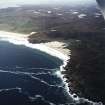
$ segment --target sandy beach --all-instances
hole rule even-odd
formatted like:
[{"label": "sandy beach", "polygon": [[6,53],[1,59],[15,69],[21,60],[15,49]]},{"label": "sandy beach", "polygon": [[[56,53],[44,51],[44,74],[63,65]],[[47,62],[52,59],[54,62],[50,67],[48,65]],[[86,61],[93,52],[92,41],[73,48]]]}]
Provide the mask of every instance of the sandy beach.
[{"label": "sandy beach", "polygon": [[46,43],[35,44],[29,43],[28,38],[29,35],[20,34],[16,33],[8,32],[0,31],[0,39],[6,41],[7,41],[14,44],[19,45],[25,45],[25,46],[33,49],[37,49],[43,52],[52,55],[50,56],[54,56],[60,59],[64,62],[63,65],[60,66],[60,71],[56,71],[58,72],[56,74],[61,78],[65,85],[65,87],[67,91],[71,98],[72,97],[73,97],[69,92],[68,83],[66,83],[66,79],[67,80],[61,72],[62,71],[65,69],[62,67],[66,66],[67,62],[68,58],[69,60],[70,50],[64,47],[68,46],[65,44],[67,43],[62,42],[54,41]]},{"label": "sandy beach", "polygon": [[0,31],[0,38],[10,38],[19,40],[23,40],[27,38],[28,38],[29,35],[27,34],[22,34],[10,32],[2,31]]},{"label": "sandy beach", "polygon": [[63,61],[63,65],[60,66],[60,70],[55,73],[61,78],[63,83],[65,84],[65,88],[67,91],[69,96],[73,98],[76,102],[82,102],[80,101],[84,102],[87,101],[91,103],[94,103],[86,99],[77,97],[75,99],[74,97],[75,93],[73,94],[71,94],[68,86],[70,85],[65,81],[68,79],[64,78],[64,74],[62,74],[62,71],[66,71],[64,70],[64,66],[68,65],[67,64],[67,60],[71,57],[69,57],[70,53],[70,50],[64,47],[68,46],[67,45],[66,43],[62,42],[54,41],[46,43],[35,44],[29,43],[28,38],[29,35],[14,33],[10,32],[0,31],[0,40],[8,41],[8,42],[18,45],[25,45],[25,46],[33,49],[37,49],[43,52],[52,55],[50,56],[54,56],[62,60]]},{"label": "sandy beach", "polygon": [[62,42],[54,41],[46,43],[34,44],[29,43],[28,40],[28,36],[30,35],[26,34],[22,34],[10,32],[0,31],[0,38],[3,40],[8,40],[8,41],[13,43],[16,44],[22,44],[28,47],[35,48],[39,50],[47,53],[53,56],[55,56],[63,60],[67,60],[69,58],[70,50],[64,47],[68,46],[65,44],[67,43]]},{"label": "sandy beach", "polygon": [[41,43],[48,47],[56,50],[62,53],[66,56],[69,56],[70,54],[70,50],[64,47],[67,47],[67,44],[63,42],[53,41],[51,42],[45,43]]},{"label": "sandy beach", "polygon": [[4,36],[7,37],[12,37],[16,38],[14,37],[19,38],[25,38],[29,36],[28,34],[23,34],[10,32],[2,31],[0,31],[0,37]]}]

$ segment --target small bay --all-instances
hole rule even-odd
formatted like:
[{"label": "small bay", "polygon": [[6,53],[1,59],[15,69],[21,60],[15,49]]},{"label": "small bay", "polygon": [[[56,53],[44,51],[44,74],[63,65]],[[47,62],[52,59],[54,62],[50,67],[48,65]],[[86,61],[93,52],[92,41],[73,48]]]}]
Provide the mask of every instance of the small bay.
[{"label": "small bay", "polygon": [[63,63],[63,61],[57,58],[47,54],[38,50],[29,48],[23,45],[17,45],[10,43],[6,41],[0,41],[0,103],[2,103],[4,105],[47,105],[51,105],[52,102],[55,105],[65,104],[68,103],[72,102],[72,100],[68,95],[65,88],[64,89],[64,85],[61,79],[56,73],[59,69],[60,71],[60,67]]}]

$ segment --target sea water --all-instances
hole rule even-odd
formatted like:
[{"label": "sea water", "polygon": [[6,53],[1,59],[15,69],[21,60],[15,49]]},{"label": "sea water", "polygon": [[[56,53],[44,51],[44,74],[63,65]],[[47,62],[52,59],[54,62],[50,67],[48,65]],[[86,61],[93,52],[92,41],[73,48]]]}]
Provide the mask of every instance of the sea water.
[{"label": "sea water", "polygon": [[10,43],[6,41],[0,41],[0,104],[3,105],[64,105],[68,103],[72,103],[72,98],[69,97],[64,87],[65,87],[61,79],[57,74],[56,72],[60,71],[60,67],[63,63],[63,61],[57,58],[40,51],[35,49],[32,49],[23,45],[17,45]]}]

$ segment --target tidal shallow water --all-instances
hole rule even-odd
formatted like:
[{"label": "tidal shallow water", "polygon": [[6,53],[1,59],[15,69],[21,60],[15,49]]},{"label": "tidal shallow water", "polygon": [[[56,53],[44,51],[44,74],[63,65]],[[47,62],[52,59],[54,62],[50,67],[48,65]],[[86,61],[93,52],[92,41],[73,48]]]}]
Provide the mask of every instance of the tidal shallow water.
[{"label": "tidal shallow water", "polygon": [[56,72],[60,70],[60,66],[64,63],[61,60],[55,57],[49,55],[37,50],[26,47],[23,45],[15,45],[6,41],[0,41],[0,104],[3,105],[67,105],[65,104],[74,102],[72,100],[68,94],[61,79],[56,73]]}]

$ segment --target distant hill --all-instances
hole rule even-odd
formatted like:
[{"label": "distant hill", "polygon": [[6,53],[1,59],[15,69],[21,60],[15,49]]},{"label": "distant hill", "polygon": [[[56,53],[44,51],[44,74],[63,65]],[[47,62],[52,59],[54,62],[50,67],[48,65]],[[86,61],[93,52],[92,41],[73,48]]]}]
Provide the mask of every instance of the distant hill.
[{"label": "distant hill", "polygon": [[104,31],[104,23],[103,18],[101,14],[99,9],[95,6],[93,7],[85,6],[80,8],[80,7],[61,6],[54,6],[40,5],[42,6],[34,5],[28,5],[24,6],[16,7],[11,7],[4,9],[0,9],[0,30],[10,31],[22,33],[28,33],[28,34],[34,31],[35,32],[41,32],[46,31],[55,30],[63,32],[65,32],[67,31],[71,33],[74,32],[89,32]]}]

